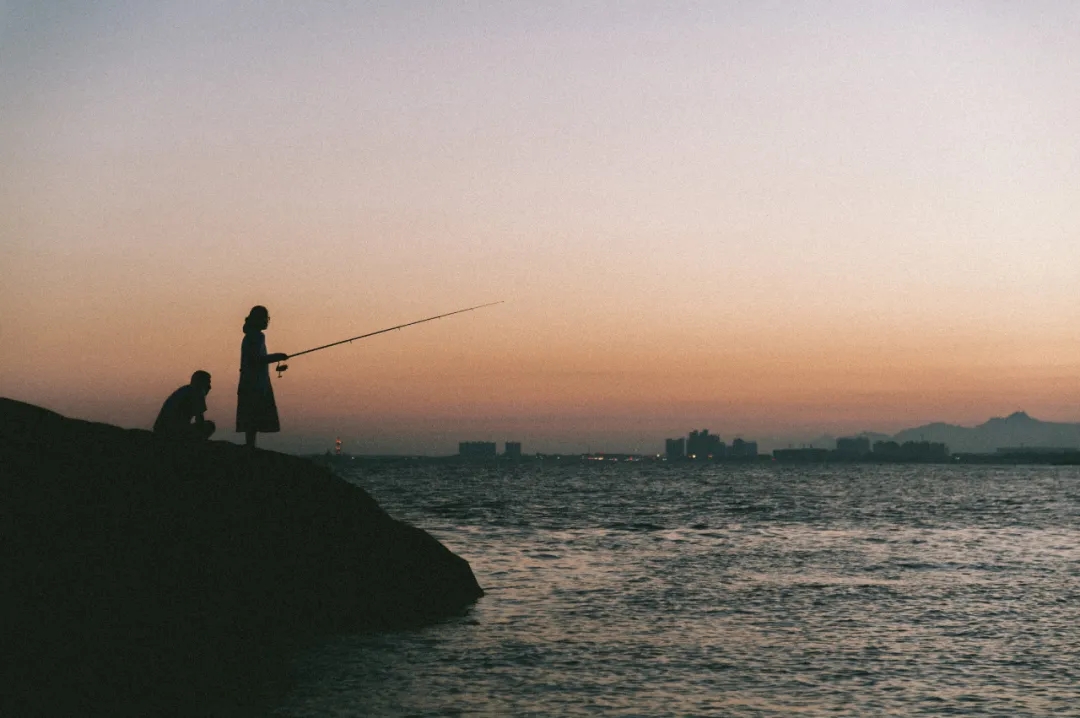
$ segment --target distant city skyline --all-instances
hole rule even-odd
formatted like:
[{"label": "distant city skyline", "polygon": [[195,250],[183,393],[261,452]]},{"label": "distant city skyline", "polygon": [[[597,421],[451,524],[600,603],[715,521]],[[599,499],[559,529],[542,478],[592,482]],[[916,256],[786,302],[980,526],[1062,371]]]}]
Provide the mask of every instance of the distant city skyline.
[{"label": "distant city skyline", "polygon": [[480,438],[459,439],[456,450],[443,450],[363,451],[363,442],[356,442],[348,454],[439,456],[465,455],[480,457],[503,455],[565,454],[570,455],[599,454],[624,454],[648,456],[687,456],[716,454],[716,458],[733,458],[750,455],[769,454],[776,450],[813,448],[849,454],[869,453],[880,443],[939,443],[955,453],[991,453],[1002,449],[1033,448],[1080,449],[1080,423],[1043,422],[1020,411],[1003,417],[992,417],[971,427],[935,422],[924,426],[908,427],[894,433],[863,431],[837,435],[822,434],[803,439],[760,438],[737,434],[723,436],[706,428],[690,429],[681,435],[669,436],[641,448],[585,443],[554,443],[537,445],[518,439],[493,440]]}]

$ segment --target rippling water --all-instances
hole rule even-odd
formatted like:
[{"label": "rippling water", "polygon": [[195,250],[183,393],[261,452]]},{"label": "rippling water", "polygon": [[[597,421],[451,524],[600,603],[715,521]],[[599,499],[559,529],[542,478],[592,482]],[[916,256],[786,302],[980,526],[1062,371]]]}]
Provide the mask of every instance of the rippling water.
[{"label": "rippling water", "polygon": [[843,715],[1080,715],[1080,471],[1075,468],[899,467],[746,468],[622,464],[574,467],[358,469],[346,477],[369,491],[390,514],[426,529],[469,562],[487,594],[467,616],[421,630],[336,639],[299,657],[297,684],[279,716],[585,715],[730,715],[734,716]]}]

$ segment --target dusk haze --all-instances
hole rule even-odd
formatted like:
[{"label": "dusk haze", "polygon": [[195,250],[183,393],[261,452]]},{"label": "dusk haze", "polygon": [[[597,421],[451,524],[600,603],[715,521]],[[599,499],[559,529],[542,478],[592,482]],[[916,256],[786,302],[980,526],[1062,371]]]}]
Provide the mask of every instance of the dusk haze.
[{"label": "dusk haze", "polygon": [[934,420],[971,425],[1021,409],[1045,421],[1080,421],[1080,202],[1080,60],[1075,3],[498,3],[140,3],[108,1],[90,4],[7,2],[0,8],[0,265],[0,387],[3,395],[96,420],[148,428],[163,396],[197,367],[215,376],[207,413],[232,433],[241,323],[251,305],[265,304],[273,317],[267,345],[285,354],[444,311],[502,299],[501,306],[298,359],[275,387],[283,427],[265,446],[292,451],[322,451],[338,436],[356,453],[448,454],[464,439],[521,440],[529,451],[658,451],[663,438],[702,425],[729,436],[794,437],[868,430],[891,432]]},{"label": "dusk haze", "polygon": [[1080,715],[1080,0],[646,0],[502,1],[0,0],[0,607],[0,716],[233,716],[240,718],[471,716],[747,717]]}]

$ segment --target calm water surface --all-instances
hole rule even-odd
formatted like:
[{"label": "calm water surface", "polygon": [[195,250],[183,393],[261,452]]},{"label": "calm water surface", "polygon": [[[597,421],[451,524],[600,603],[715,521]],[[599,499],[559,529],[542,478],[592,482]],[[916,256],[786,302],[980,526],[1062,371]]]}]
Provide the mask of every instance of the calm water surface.
[{"label": "calm water surface", "polygon": [[337,639],[311,650],[296,661],[297,685],[277,716],[634,715],[819,716],[1080,715],[1080,471],[1073,467],[744,467],[621,464],[575,467],[356,469],[345,477],[369,491],[391,515],[422,527],[469,561],[487,595],[466,616],[420,630]]}]

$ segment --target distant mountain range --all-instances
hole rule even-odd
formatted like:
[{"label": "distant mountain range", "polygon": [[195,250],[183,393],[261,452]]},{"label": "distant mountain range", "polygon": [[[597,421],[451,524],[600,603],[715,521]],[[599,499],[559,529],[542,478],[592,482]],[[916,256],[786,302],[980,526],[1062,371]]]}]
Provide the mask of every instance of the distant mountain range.
[{"label": "distant mountain range", "polygon": [[1080,423],[1045,422],[1034,418],[1021,411],[1004,418],[994,418],[975,427],[965,427],[939,422],[901,431],[892,438],[897,442],[914,441],[944,442],[952,453],[993,453],[999,448],[1028,447],[1048,447],[1071,448],[1080,447]]}]

